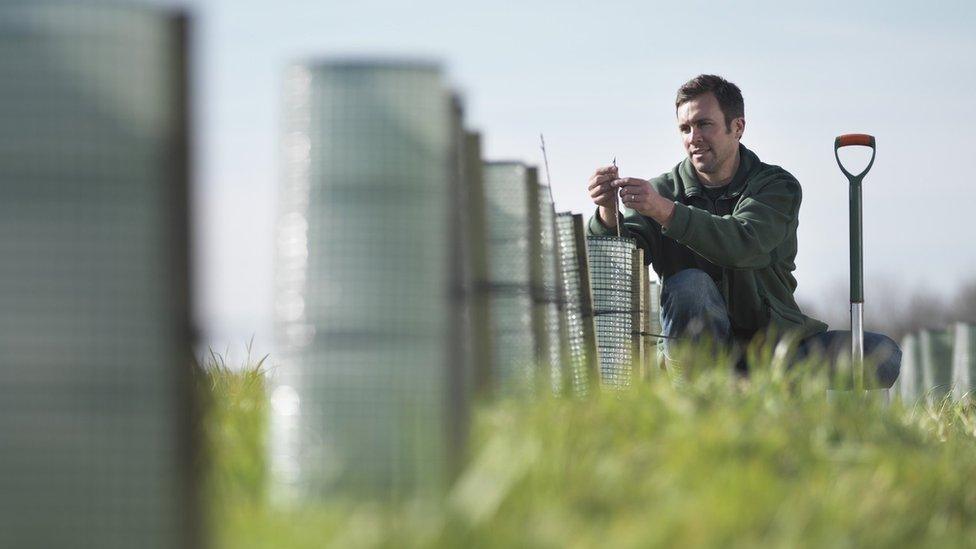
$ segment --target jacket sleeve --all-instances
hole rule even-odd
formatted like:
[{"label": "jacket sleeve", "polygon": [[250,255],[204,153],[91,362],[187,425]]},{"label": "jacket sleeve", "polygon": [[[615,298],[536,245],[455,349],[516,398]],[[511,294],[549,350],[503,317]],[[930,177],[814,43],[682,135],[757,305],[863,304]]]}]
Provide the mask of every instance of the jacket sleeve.
[{"label": "jacket sleeve", "polygon": [[732,269],[752,269],[765,267],[771,263],[771,252],[786,239],[797,218],[801,200],[800,184],[790,176],[776,177],[751,195],[743,197],[731,215],[717,216],[703,210],[676,202],[674,216],[669,226],[662,229],[662,233],[683,244],[714,264]]}]

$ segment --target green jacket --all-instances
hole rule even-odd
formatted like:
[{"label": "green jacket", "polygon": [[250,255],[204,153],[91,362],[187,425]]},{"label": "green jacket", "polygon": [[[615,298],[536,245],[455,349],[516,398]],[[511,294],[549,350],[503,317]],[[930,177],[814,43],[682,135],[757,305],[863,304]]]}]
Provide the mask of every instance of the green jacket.
[{"label": "green jacket", "polygon": [[[798,332],[801,338],[825,331],[828,325],[802,314],[793,296],[797,284],[793,275],[797,245],[798,215],[802,197],[800,183],[781,167],[763,164],[756,155],[740,144],[740,163],[736,175],[714,202],[704,192],[689,159],[685,159],[670,172],[649,181],[659,194],[675,202],[674,217],[668,228],[662,228],[657,222],[628,208],[623,209],[622,236],[633,237],[644,251],[646,260],[662,280],[683,269],[694,268],[702,269],[712,277],[725,300],[736,339],[748,340],[758,331],[771,327],[779,333]],[[595,235],[612,235],[595,214],[588,224],[589,233]]]}]

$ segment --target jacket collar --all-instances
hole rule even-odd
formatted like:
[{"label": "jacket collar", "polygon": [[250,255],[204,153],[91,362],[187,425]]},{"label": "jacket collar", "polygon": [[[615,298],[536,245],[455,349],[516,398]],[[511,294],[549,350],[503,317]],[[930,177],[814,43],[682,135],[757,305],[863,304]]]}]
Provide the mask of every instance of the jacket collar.
[{"label": "jacket collar", "polygon": [[[758,156],[740,143],[739,148],[740,160],[738,168],[731,182],[726,186],[723,197],[736,198],[742,193],[748,175],[759,162]],[[703,193],[702,186],[691,162],[690,158],[686,158],[679,166],[679,173],[681,177],[685,196],[699,196]]]}]

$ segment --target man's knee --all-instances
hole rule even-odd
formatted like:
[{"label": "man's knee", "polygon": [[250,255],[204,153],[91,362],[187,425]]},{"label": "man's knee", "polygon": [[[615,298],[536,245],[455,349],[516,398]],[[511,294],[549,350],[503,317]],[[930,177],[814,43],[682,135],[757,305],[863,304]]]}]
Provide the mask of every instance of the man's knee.
[{"label": "man's knee", "polygon": [[668,277],[664,281],[663,288],[681,289],[697,287],[704,288],[710,286],[714,288],[715,284],[711,277],[703,270],[695,268],[684,269]]},{"label": "man's knee", "polygon": [[701,269],[684,269],[670,276],[664,280],[662,287],[662,300],[670,298],[684,301],[689,298],[693,298],[698,301],[708,300],[713,301],[721,299],[717,286],[710,276]]},{"label": "man's knee", "polygon": [[717,339],[723,340],[728,338],[731,332],[731,326],[725,303],[714,282],[705,272],[699,269],[687,269],[674,274],[664,281],[661,297],[662,322],[666,333],[671,336],[684,335],[695,337],[704,333],[709,333]]}]

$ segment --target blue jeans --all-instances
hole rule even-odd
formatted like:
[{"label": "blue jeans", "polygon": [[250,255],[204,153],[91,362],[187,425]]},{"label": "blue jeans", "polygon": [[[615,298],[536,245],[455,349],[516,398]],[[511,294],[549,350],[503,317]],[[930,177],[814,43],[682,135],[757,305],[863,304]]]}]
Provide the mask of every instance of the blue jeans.
[{"label": "blue jeans", "polygon": [[[695,341],[707,338],[720,344],[732,345],[733,341],[731,323],[725,302],[714,282],[704,271],[697,269],[685,269],[669,277],[663,284],[661,294],[661,319],[664,336],[663,350],[666,358],[671,359],[671,346],[679,339]],[[868,363],[876,365],[875,376],[866,376],[865,384],[873,388],[890,388],[897,378],[900,368],[902,355],[901,350],[891,338],[880,333],[864,332],[864,353]],[[801,341],[797,348],[794,361],[800,361],[816,352],[827,359],[833,372],[840,357],[851,351],[851,332],[835,330],[813,335]]]}]

